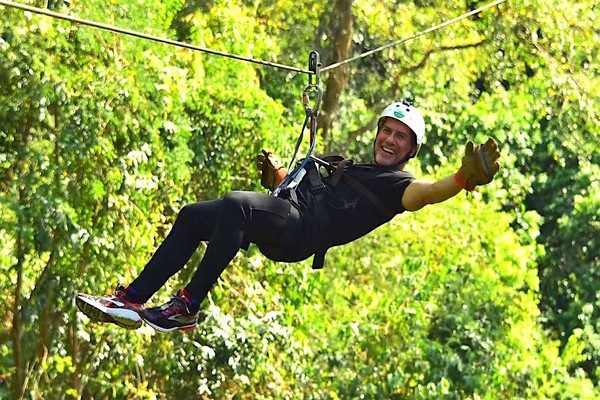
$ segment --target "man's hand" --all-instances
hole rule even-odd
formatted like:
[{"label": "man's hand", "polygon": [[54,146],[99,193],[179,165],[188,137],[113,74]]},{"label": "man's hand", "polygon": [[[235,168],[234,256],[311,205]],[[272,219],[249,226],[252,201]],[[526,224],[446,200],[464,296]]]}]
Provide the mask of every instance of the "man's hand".
[{"label": "man's hand", "polygon": [[469,191],[473,191],[476,186],[486,184],[492,181],[493,177],[499,170],[499,165],[498,160],[500,155],[495,141],[490,137],[485,144],[475,146],[470,140],[465,147],[465,153],[462,159],[462,164],[455,176],[456,181],[460,186]]},{"label": "man's hand", "polygon": [[271,153],[262,149],[262,154],[257,157],[259,170],[261,171],[261,184],[264,188],[272,190],[276,188],[286,175],[287,171],[279,159],[271,154]]}]

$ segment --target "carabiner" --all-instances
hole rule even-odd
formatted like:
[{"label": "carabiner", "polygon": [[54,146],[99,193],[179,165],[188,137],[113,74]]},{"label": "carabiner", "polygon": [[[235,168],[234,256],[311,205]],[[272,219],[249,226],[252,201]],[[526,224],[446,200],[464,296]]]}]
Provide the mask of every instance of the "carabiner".
[{"label": "carabiner", "polygon": [[[315,117],[319,114],[323,94],[323,90],[321,86],[317,84],[310,84],[306,86],[302,94],[302,98],[303,104],[307,113],[307,116]],[[311,95],[314,95],[314,101],[312,109],[310,106],[310,101]]]}]

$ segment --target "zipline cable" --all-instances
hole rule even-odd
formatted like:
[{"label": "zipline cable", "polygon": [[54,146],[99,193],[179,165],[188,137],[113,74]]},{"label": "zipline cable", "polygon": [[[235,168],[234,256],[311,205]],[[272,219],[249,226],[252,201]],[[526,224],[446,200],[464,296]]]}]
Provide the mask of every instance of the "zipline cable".
[{"label": "zipline cable", "polygon": [[[282,64],[242,56],[186,43],[143,33],[106,24],[71,16],[56,12],[6,0],[0,0],[0,5],[15,8],[34,13],[68,21],[73,23],[85,25],[97,28],[153,41],[225,57],[237,60],[310,75],[315,75],[314,71],[299,68]],[[321,68],[319,72],[326,72],[384,50],[391,47],[404,43],[447,26],[498,5],[508,0],[497,0],[493,2],[447,21],[409,36],[343,61],[338,62],[325,67]]]},{"label": "zipline cable", "polygon": [[323,72],[329,71],[352,62],[366,57],[389,48],[409,41],[442,28],[466,18],[503,3],[508,0],[497,0],[493,2],[481,7],[432,27],[396,41],[361,54],[343,61],[338,62],[322,68],[319,70]]},{"label": "zipline cable", "polygon": [[291,71],[301,73],[312,74],[311,71],[295,67],[267,61],[251,58],[198,46],[187,43],[147,34],[89,20],[79,18],[48,10],[30,6],[5,0],[0,0],[0,5],[19,9],[30,12],[68,21],[74,23],[84,25],[144,39],[194,50],[238,60]]}]

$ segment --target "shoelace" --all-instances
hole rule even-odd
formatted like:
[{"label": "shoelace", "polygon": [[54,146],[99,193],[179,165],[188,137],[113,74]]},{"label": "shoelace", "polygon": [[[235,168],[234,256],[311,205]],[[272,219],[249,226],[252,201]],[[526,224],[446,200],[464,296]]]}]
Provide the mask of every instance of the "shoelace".
[{"label": "shoelace", "polygon": [[113,298],[114,297],[122,301],[125,301],[130,302],[127,296],[126,288],[124,286],[120,285],[118,285],[113,294]]},{"label": "shoelace", "polygon": [[178,297],[174,297],[161,307],[161,311],[164,316],[168,317],[178,313],[189,313],[186,305],[184,299]]}]

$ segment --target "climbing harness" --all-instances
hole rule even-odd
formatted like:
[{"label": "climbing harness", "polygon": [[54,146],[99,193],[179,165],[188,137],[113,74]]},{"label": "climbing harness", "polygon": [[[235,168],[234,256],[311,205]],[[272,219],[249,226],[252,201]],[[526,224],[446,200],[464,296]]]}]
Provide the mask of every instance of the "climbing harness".
[{"label": "climbing harness", "polygon": [[[339,156],[327,156],[322,159],[313,155],[316,144],[317,123],[323,91],[319,81],[319,55],[316,51],[312,51],[309,56],[308,68],[312,73],[309,77],[309,82],[302,94],[302,98],[305,111],[305,119],[288,167],[288,173],[272,193],[273,197],[282,195],[288,198],[299,208],[296,190],[300,182],[306,176],[308,180],[308,188],[312,197],[309,206],[317,226],[324,230],[324,237],[330,236],[329,218],[327,213],[326,198],[328,187],[323,181],[319,168],[324,168],[329,176],[328,183],[329,189],[333,190],[342,179],[360,195],[364,197],[369,201],[384,215],[391,219],[396,213],[387,206],[372,192],[356,179],[344,173],[345,169],[354,162],[350,159]],[[325,255],[331,244],[326,239],[321,243],[319,243],[313,257],[312,269],[323,269]],[[299,161],[297,166],[292,169],[307,127],[309,127],[309,148],[305,157]],[[315,98],[312,108],[310,104],[311,95]]]},{"label": "climbing harness", "polygon": [[[276,197],[285,187],[286,189],[289,185],[296,186],[302,178],[306,172],[305,167],[309,161],[314,151],[316,145],[317,131],[317,123],[323,92],[322,88],[319,81],[319,71],[320,65],[318,52],[311,51],[308,64],[311,72],[309,76],[309,81],[302,94],[302,99],[305,111],[305,119],[299,136],[296,142],[295,148],[288,167],[289,172],[279,185],[275,189],[272,194]],[[296,168],[292,169],[307,127],[309,128],[309,148],[307,154]],[[310,96],[314,94],[314,105],[310,107]]]},{"label": "climbing harness", "polygon": [[[345,173],[349,167],[353,164],[353,160],[337,155],[332,155],[321,158],[311,156],[305,167],[307,181],[302,192],[306,205],[301,205],[298,199],[297,187],[289,187],[283,190],[281,194],[290,200],[297,209],[308,208],[312,221],[316,226],[319,233],[316,244],[312,264],[313,269],[323,269],[325,254],[331,246],[330,238],[334,228],[330,224],[327,203],[330,194],[334,192],[337,185],[343,181],[359,195],[363,197],[368,201],[384,216],[389,219],[396,215],[395,211],[381,201],[378,196],[350,174]],[[325,170],[322,175],[320,170]]]},{"label": "climbing harness", "polygon": [[[305,119],[288,167],[288,173],[271,194],[278,197],[284,191],[291,201],[298,204],[295,189],[307,173],[310,184],[310,191],[314,199],[313,209],[317,222],[321,226],[327,226],[327,218],[325,206],[325,186],[321,179],[316,159],[313,155],[316,146],[317,136],[317,124],[323,92],[319,80],[320,64],[318,52],[312,50],[309,55],[308,68],[310,72],[308,83],[302,94],[302,100],[305,111]],[[307,127],[309,131],[309,148],[305,157],[299,161],[297,166],[292,169]],[[322,268],[325,251],[315,253],[313,260],[313,269]],[[318,160],[324,165],[330,166],[326,161]],[[310,99],[312,95],[314,102],[311,108]]]},{"label": "climbing harness", "polygon": [[[301,95],[305,111],[305,119],[288,167],[288,173],[277,187],[272,192],[273,196],[284,196],[288,198],[299,208],[296,190],[299,184],[306,176],[308,180],[308,187],[311,195],[310,208],[317,225],[325,231],[325,236],[329,236],[329,219],[325,202],[328,187],[323,181],[319,168],[325,168],[330,178],[327,183],[332,190],[343,179],[358,193],[363,196],[369,201],[383,214],[390,218],[396,213],[388,207],[372,192],[356,179],[342,172],[354,161],[340,156],[329,156],[322,159],[313,155],[317,139],[317,124],[323,92],[319,80],[320,65],[318,52],[312,50],[309,56],[308,68],[312,73],[309,77],[308,84]],[[323,269],[325,255],[331,244],[326,240],[318,245],[313,257],[312,269]],[[292,170],[307,127],[309,131],[309,148],[305,157],[299,161],[297,166]],[[314,102],[311,107],[310,100],[312,95]]]}]

